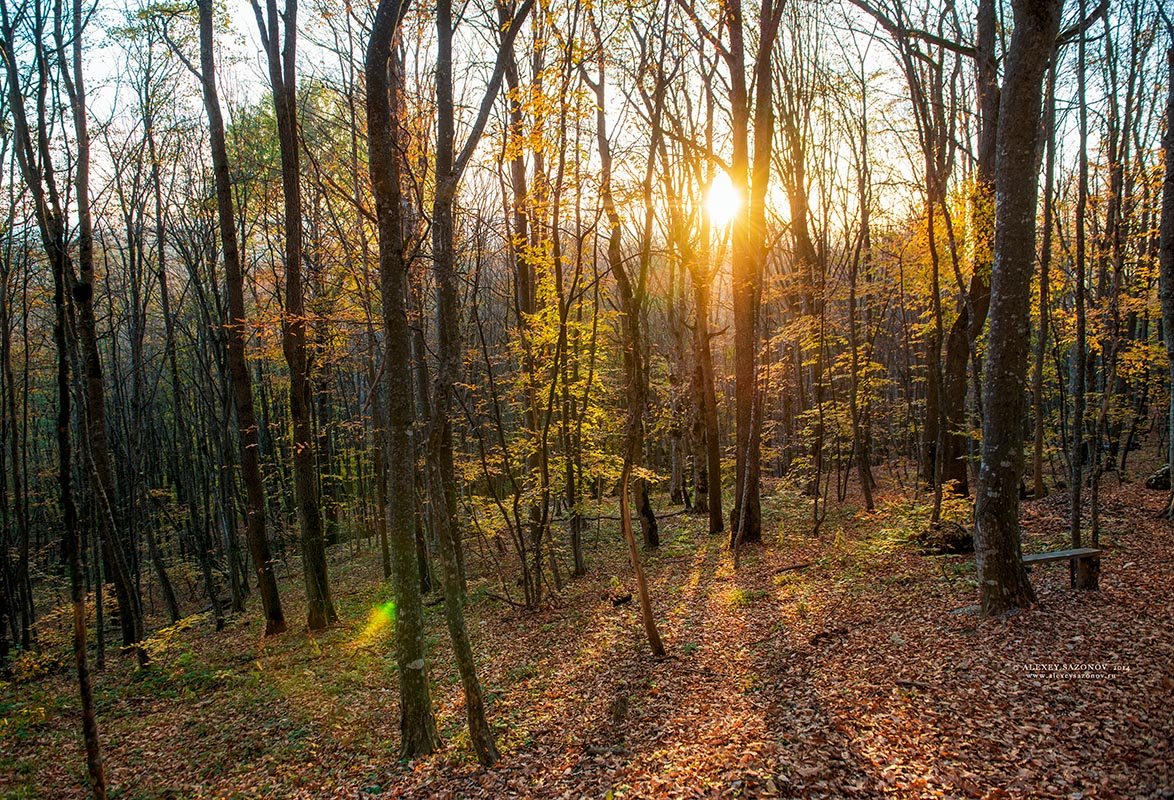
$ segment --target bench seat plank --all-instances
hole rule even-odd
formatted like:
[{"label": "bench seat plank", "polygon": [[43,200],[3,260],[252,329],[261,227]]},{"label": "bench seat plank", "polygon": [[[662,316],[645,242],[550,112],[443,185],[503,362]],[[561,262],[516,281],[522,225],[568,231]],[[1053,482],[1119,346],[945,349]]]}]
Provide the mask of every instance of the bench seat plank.
[{"label": "bench seat plank", "polygon": [[1101,549],[1085,547],[1065,550],[1025,555],[1022,558],[1023,563],[1027,564],[1034,563],[1044,563],[1048,562],[1084,558],[1099,555],[1102,551]]}]

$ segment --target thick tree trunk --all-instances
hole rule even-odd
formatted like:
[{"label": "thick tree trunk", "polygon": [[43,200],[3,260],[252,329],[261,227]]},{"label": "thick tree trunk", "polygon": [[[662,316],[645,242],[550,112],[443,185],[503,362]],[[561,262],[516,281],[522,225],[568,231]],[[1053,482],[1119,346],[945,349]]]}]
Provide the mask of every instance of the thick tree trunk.
[{"label": "thick tree trunk", "polygon": [[[730,539],[732,547],[743,541],[761,540],[760,471],[760,436],[754,425],[754,411],[757,401],[757,306],[759,269],[748,210],[744,209],[733,223],[731,250],[731,284],[735,351],[735,491],[731,516]],[[725,6],[729,36],[727,63],[730,73],[730,92],[732,147],[730,177],[744,204],[748,204],[750,191],[749,136],[749,108],[741,0],[733,0]]]},{"label": "thick tree trunk", "polygon": [[753,156],[749,153],[750,119],[741,0],[732,0],[726,8],[729,37],[726,58],[730,74],[731,127],[733,136],[730,178],[747,205],[734,224],[731,257],[732,298],[735,333],[736,425],[736,484],[730,534],[731,545],[761,539],[761,404],[757,372],[761,286],[766,256],[766,197],[769,181],[774,131],[772,55],[782,4],[761,0],[758,16],[758,37],[754,67]]},{"label": "thick tree trunk", "polygon": [[395,623],[396,659],[400,674],[401,754],[405,759],[433,752],[440,744],[432,710],[426,665],[423,612],[415,548],[415,455],[409,432],[415,416],[411,369],[411,337],[405,305],[406,282],[398,136],[398,82],[393,77],[397,61],[393,54],[404,8],[400,0],[382,0],[376,12],[365,61],[370,172],[376,207],[379,244],[380,283],[384,326],[384,373],[379,401],[386,402],[386,430],[379,443],[384,449],[387,505],[386,509],[391,571],[396,600]]},{"label": "thick tree trunk", "polygon": [[1023,425],[1027,351],[1030,339],[1030,295],[1035,253],[1035,212],[1037,197],[1038,165],[1036,154],[1040,123],[1042,75],[1053,53],[1059,22],[1061,0],[1013,0],[1014,26],[1006,58],[1005,76],[1000,104],[995,177],[997,198],[989,337],[984,367],[983,398],[984,411],[982,457],[975,508],[975,545],[982,609],[985,614],[997,614],[1033,603],[1036,598],[1021,561],[1019,516],[1019,485],[1023,470]]}]

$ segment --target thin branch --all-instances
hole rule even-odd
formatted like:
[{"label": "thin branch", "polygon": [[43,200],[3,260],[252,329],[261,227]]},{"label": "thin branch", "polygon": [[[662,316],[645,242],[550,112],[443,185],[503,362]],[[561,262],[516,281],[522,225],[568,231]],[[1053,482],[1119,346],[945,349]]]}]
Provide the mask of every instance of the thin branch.
[{"label": "thin branch", "polygon": [[505,68],[518,32],[534,4],[534,0],[525,0],[513,18],[500,43],[493,73],[481,102],[477,117],[463,147],[455,161],[449,179],[456,179],[460,177],[472,156],[480,139],[500,90],[504,75]]},{"label": "thin branch", "polygon": [[848,0],[853,4],[874,18],[878,24],[894,37],[899,39],[910,38],[917,39],[967,57],[976,58],[976,49],[971,45],[962,44],[930,32],[914,28],[907,28],[893,20],[882,11],[863,0]]}]

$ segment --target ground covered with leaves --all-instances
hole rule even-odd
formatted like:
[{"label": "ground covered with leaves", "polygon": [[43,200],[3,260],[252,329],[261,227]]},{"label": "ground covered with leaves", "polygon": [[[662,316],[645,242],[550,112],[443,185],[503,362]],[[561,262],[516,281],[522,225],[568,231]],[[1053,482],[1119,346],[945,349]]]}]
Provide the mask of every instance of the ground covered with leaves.
[{"label": "ground covered with leaves", "polygon": [[[925,504],[891,495],[871,514],[834,504],[818,535],[810,535],[810,500],[782,489],[766,499],[767,542],[748,547],[736,573],[722,538],[708,536],[702,519],[682,514],[664,520],[660,551],[645,555],[656,611],[670,656],[657,661],[648,653],[634,603],[613,603],[632,588],[614,520],[592,524],[589,575],[572,581],[542,610],[527,614],[501,601],[499,581],[476,577],[470,584],[469,622],[503,758],[489,771],[477,768],[463,730],[463,702],[438,605],[427,607],[434,697],[445,749],[411,764],[398,760],[397,675],[389,630],[378,610],[390,597],[375,549],[340,544],[330,556],[342,624],[318,636],[298,630],[264,640],[256,613],[235,616],[219,634],[202,613],[154,636],[155,665],[136,672],[129,657],[114,655],[94,684],[109,782],[119,798],[386,797],[1174,797],[1174,528],[1156,517],[1166,495],[1108,478],[1102,510],[1104,557],[1100,592],[1073,592],[1066,563],[1039,566],[1031,573],[1040,607],[998,620],[978,617],[972,556],[922,556],[913,540],[925,525]],[[84,766],[76,693],[60,614],[42,620],[46,655],[22,667],[0,692],[0,797],[84,797]],[[1063,496],[1024,503],[1027,553],[1061,548],[1067,535]],[[296,564],[282,584],[288,618],[302,619]]]}]

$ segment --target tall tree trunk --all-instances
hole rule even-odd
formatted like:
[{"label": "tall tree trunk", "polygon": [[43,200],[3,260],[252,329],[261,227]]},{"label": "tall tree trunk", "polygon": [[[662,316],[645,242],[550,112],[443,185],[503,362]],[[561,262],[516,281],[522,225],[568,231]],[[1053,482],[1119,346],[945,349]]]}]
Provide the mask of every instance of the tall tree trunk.
[{"label": "tall tree trunk", "polygon": [[[1162,186],[1161,213],[1159,241],[1160,293],[1163,337],[1167,353],[1169,386],[1174,387],[1174,40],[1167,49],[1167,72],[1166,129],[1163,136],[1163,143],[1165,170]],[[1168,445],[1167,460],[1170,471],[1174,476],[1174,391],[1170,391],[1167,425],[1167,439]],[[1167,509],[1167,516],[1174,516],[1174,491]]]},{"label": "tall tree trunk", "polygon": [[[758,340],[756,307],[758,268],[755,258],[748,211],[744,208],[733,223],[731,254],[731,273],[735,352],[735,491],[731,520],[730,542],[734,546],[741,541],[755,541],[761,538],[759,489],[760,453],[759,438],[753,429],[754,413],[758,393],[756,360]],[[748,203],[750,184],[749,148],[749,96],[747,87],[743,13],[741,0],[732,0],[724,6],[729,37],[726,60],[730,75],[730,93],[732,148],[730,178],[744,205]]]},{"label": "tall tree trunk", "polygon": [[[54,342],[56,353],[56,385],[57,393],[56,438],[58,449],[58,485],[62,506],[62,544],[69,570],[73,628],[73,645],[82,713],[82,726],[89,780],[96,800],[106,800],[106,785],[87,660],[85,594],[77,509],[73,493],[73,475],[71,429],[72,419],[69,341],[67,337],[68,317],[67,283],[71,269],[66,238],[66,226],[49,151],[45,99],[49,81],[44,36],[44,19],[38,16],[33,19],[33,44],[37,49],[38,118],[37,147],[34,147],[21,93],[15,46],[15,21],[10,17],[7,5],[0,5],[0,59],[5,66],[17,159],[22,176],[32,198],[42,244],[53,274]],[[73,33],[76,43],[74,68],[80,69],[81,9],[79,0],[75,0],[73,11]]]},{"label": "tall tree trunk", "polygon": [[[867,511],[874,511],[874,480],[871,470],[871,434],[867,416],[867,400],[862,395],[866,378],[862,376],[861,349],[858,315],[858,283],[861,266],[866,276],[870,273],[872,256],[871,227],[871,173],[869,164],[867,100],[866,82],[861,80],[862,110],[860,121],[861,138],[857,182],[857,194],[860,206],[861,228],[858,252],[851,262],[849,277],[849,300],[850,394],[849,401],[853,440],[853,451],[857,464],[858,479]],[[871,372],[868,358],[863,366],[866,371]]]},{"label": "tall tree trunk", "polygon": [[[11,465],[11,474],[17,548],[16,575],[10,590],[9,602],[19,611],[19,627],[16,618],[11,619],[13,643],[19,642],[24,650],[31,648],[34,608],[29,570],[30,528],[29,523],[26,475],[23,465],[22,433],[26,426],[22,424],[17,409],[16,377],[12,364],[11,324],[14,311],[7,283],[4,288],[4,318],[0,322],[3,326],[3,354],[0,364],[7,390],[3,395],[4,412],[10,434],[8,440],[8,454]],[[21,291],[27,298],[27,259],[22,259],[24,278]],[[9,219],[8,230],[13,230]],[[7,260],[9,251],[4,254]]]},{"label": "tall tree trunk", "polygon": [[[93,229],[89,198],[90,148],[85,88],[81,60],[82,38],[82,11],[79,0],[75,0],[73,12],[72,61],[66,62],[64,41],[59,38],[57,45],[63,63],[71,63],[72,71],[63,68],[61,73],[71,104],[76,147],[75,184],[77,199],[78,234],[77,243],[77,275],[73,279],[72,295],[76,314],[75,324],[82,351],[83,386],[86,405],[83,416],[88,442],[87,452],[91,461],[85,471],[93,476],[98,524],[106,544],[107,561],[117,596],[123,645],[132,648],[144,635],[140,598],[133,577],[126,547],[118,533],[119,524],[114,477],[107,434],[102,364],[99,352],[94,297]],[[147,663],[146,651],[140,647],[133,647],[141,665]],[[64,35],[59,25],[57,37]]]},{"label": "tall tree trunk", "polygon": [[[697,265],[694,270],[694,298],[695,302],[694,347],[697,364],[697,376],[701,398],[700,410],[702,437],[704,452],[700,455],[704,459],[710,535],[721,533],[724,529],[724,520],[722,510],[722,480],[718,414],[709,318],[710,284],[712,277],[709,273],[708,265]],[[700,499],[701,485],[698,489]]]},{"label": "tall tree trunk", "polygon": [[976,167],[970,202],[971,222],[975,238],[971,275],[966,295],[959,304],[957,316],[947,336],[943,388],[943,417],[946,428],[943,432],[942,481],[960,495],[969,495],[969,425],[966,418],[966,379],[968,366],[972,368],[976,386],[981,367],[978,363],[977,348],[989,311],[995,211],[995,167],[1000,98],[998,82],[997,39],[997,12],[995,0],[980,0],[976,13],[975,60],[975,81],[979,127]]},{"label": "tall tree trunk", "polygon": [[[624,262],[621,243],[622,223],[613,197],[611,184],[612,160],[606,122],[606,86],[602,55],[600,55],[598,81],[592,81],[582,69],[582,77],[593,91],[596,99],[596,136],[600,162],[600,194],[608,227],[608,264],[616,283],[623,335],[621,345],[626,388],[627,416],[623,462],[619,489],[621,532],[626,542],[635,577],[642,619],[653,656],[661,657],[666,653],[657,627],[631,519],[630,497],[633,467],[637,464],[644,446],[644,410],[646,406],[646,388],[643,377],[641,331],[640,324],[642,299],[628,274]],[[596,43],[602,50],[597,27]]]},{"label": "tall tree trunk", "polygon": [[1000,103],[995,176],[997,197],[989,334],[984,370],[983,393],[984,408],[982,457],[975,508],[975,546],[982,609],[985,614],[997,614],[1034,603],[1035,597],[1021,560],[1019,516],[1019,486],[1023,469],[1023,420],[1027,353],[1030,337],[1030,295],[1035,253],[1035,215],[1038,175],[1037,145],[1040,123],[1042,77],[1054,50],[1062,0],[1013,0],[1014,28],[1006,56],[1004,81]]},{"label": "tall tree trunk", "polygon": [[198,0],[200,43],[200,73],[204,105],[208,117],[221,249],[223,253],[226,289],[228,299],[227,354],[228,369],[237,421],[241,456],[241,472],[246,494],[247,540],[262,601],[266,635],[281,634],[286,628],[273,566],[265,519],[266,505],[258,452],[258,427],[254,411],[252,389],[246,359],[247,320],[244,304],[243,277],[236,239],[236,226],[223,120],[216,87],[213,36],[212,0]]},{"label": "tall tree trunk", "polygon": [[[175,441],[172,453],[181,452],[187,442],[185,414],[180,410],[183,400],[175,351],[174,321],[172,317],[167,271],[165,227],[159,159],[155,136],[153,115],[147,97],[143,110],[144,134],[148,147],[152,193],[154,205],[156,273],[159,281],[161,309],[165,335],[164,347],[172,393],[172,411]],[[186,488],[188,484],[182,477],[176,457],[172,455],[172,480],[175,485],[177,501],[191,512],[188,516],[190,532],[194,542],[200,538],[195,532],[195,515]],[[178,620],[178,603],[174,603],[175,593],[157,548],[153,543],[153,533],[148,543],[154,551],[152,561],[169,607],[175,616],[173,622]],[[210,584],[208,590],[218,624],[221,617],[216,608],[219,604]]]},{"label": "tall tree trunk", "polygon": [[[1078,127],[1078,157],[1077,198],[1075,212],[1074,296],[1075,336],[1071,358],[1073,407],[1071,421],[1070,482],[1070,506],[1069,529],[1072,548],[1082,547],[1082,523],[1085,446],[1085,411],[1087,383],[1086,302],[1086,222],[1088,198],[1088,180],[1086,80],[1086,40],[1081,29],[1078,48],[1077,87]],[[1079,0],[1080,18],[1084,18],[1085,0]],[[1077,564],[1072,564],[1072,582],[1077,582]]]},{"label": "tall tree trunk", "polygon": [[401,756],[409,758],[433,752],[440,744],[432,711],[425,656],[423,611],[415,548],[415,455],[409,432],[415,416],[411,369],[411,336],[405,307],[406,271],[401,205],[398,82],[393,76],[398,61],[393,54],[405,5],[398,0],[381,0],[375,15],[365,61],[369,155],[368,162],[376,206],[384,332],[384,372],[379,402],[386,402],[386,430],[377,445],[384,449],[387,506],[386,510],[392,579],[396,600],[395,627],[396,659],[400,674]]},{"label": "tall tree trunk", "polygon": [[525,0],[502,33],[494,69],[471,129],[459,152],[455,142],[455,103],[453,85],[453,48],[454,28],[451,0],[439,0],[436,5],[437,57],[435,70],[437,131],[435,155],[436,182],[431,230],[434,279],[436,283],[437,369],[433,390],[431,428],[428,441],[429,485],[444,575],[445,617],[465,695],[466,716],[473,748],[482,766],[493,764],[499,756],[485,715],[484,700],[464,616],[465,596],[451,423],[453,395],[460,376],[462,353],[459,288],[457,284],[454,219],[455,196],[463,173],[486,126],[492,105],[501,89],[505,69],[517,32],[533,5],[533,0]]},{"label": "tall tree trunk", "polygon": [[252,0],[260,37],[266,53],[278,132],[284,205],[284,224],[285,312],[282,325],[283,351],[290,373],[290,413],[293,437],[294,489],[302,545],[303,567],[307,599],[307,624],[310,630],[321,630],[338,620],[332,600],[327,569],[322,515],[319,500],[307,335],[307,323],[302,276],[303,247],[300,172],[297,128],[296,41],[297,0],[287,0],[283,13],[279,15],[275,0],[266,0],[264,15],[257,0]]},{"label": "tall tree trunk", "polygon": [[1038,286],[1039,319],[1032,377],[1033,429],[1033,495],[1037,500],[1047,494],[1043,476],[1043,458],[1045,426],[1043,394],[1043,372],[1045,355],[1047,351],[1049,312],[1049,287],[1052,241],[1053,207],[1053,188],[1055,165],[1055,67],[1053,63],[1048,70],[1044,130],[1046,136],[1045,149],[1043,214],[1043,240],[1040,252],[1040,268]]},{"label": "tall tree trunk", "polygon": [[71,412],[68,344],[66,339],[65,254],[63,250],[54,260],[54,303],[55,313],[54,338],[57,351],[57,386],[58,392],[57,439],[59,454],[58,482],[63,512],[63,527],[62,542],[69,568],[71,605],[73,613],[73,647],[82,708],[82,724],[86,753],[87,770],[95,800],[103,800],[106,796],[106,783],[87,659],[87,628],[78,518],[72,487],[72,451],[70,438]]},{"label": "tall tree trunk", "polygon": [[[387,456],[387,399],[385,386],[386,376],[380,372],[381,367],[375,362],[376,339],[373,331],[368,335],[372,354],[369,365],[369,376],[372,399],[372,414],[373,436],[375,448],[373,462],[374,479],[376,484],[376,511],[374,523],[378,536],[384,580],[390,580],[393,575],[388,523],[389,506]],[[408,375],[410,381],[410,361]],[[378,208],[376,213],[378,225]],[[388,305],[383,301],[384,308]]]},{"label": "tall tree trunk", "polygon": [[[532,317],[539,310],[532,238],[537,239],[537,223],[531,228],[528,208],[530,201],[526,172],[526,148],[522,127],[524,123],[517,63],[511,50],[505,65],[509,122],[506,149],[514,154],[509,163],[509,179],[511,191],[510,242],[515,270],[515,312],[518,338],[522,348],[522,377],[525,398],[524,421],[525,435],[529,442],[526,448],[525,477],[521,485],[532,500],[528,505],[530,547],[534,557],[532,591],[526,591],[527,602],[535,606],[541,602],[543,591],[542,544],[546,537],[549,517],[549,494],[546,490],[548,470],[548,453],[543,438],[542,409],[538,359],[532,341],[531,326],[537,324]],[[510,20],[510,9],[503,3],[497,3],[498,24],[507,25]],[[532,155],[536,161],[541,157],[537,152]]]}]

